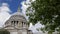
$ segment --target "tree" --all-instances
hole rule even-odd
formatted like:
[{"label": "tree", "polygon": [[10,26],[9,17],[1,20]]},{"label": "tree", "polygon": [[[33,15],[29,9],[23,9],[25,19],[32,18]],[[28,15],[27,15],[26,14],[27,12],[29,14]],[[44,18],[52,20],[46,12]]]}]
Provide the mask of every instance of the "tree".
[{"label": "tree", "polygon": [[29,22],[33,22],[31,23],[36,24],[39,20],[41,24],[45,25],[45,30],[54,32],[55,30],[59,32],[60,32],[59,29],[60,31],[60,0],[37,0],[33,2],[32,1],[31,5],[27,10],[27,11],[26,15],[29,16]]},{"label": "tree", "polygon": [[0,29],[0,34],[10,34],[10,32],[4,29]]}]

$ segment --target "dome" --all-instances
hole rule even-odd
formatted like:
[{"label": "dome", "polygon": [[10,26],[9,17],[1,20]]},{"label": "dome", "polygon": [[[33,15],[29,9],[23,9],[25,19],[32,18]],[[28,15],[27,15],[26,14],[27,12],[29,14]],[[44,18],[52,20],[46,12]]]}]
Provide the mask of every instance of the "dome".
[{"label": "dome", "polygon": [[18,9],[16,13],[12,14],[13,15],[11,16],[16,15],[24,16],[22,12],[20,12],[20,7],[18,7]]},{"label": "dome", "polygon": [[26,20],[26,19],[23,13],[21,12],[20,11],[20,7],[19,6],[17,12],[16,12],[13,14],[12,15],[10,18],[11,19],[22,19]]},{"label": "dome", "polygon": [[15,15],[22,16],[24,17],[25,16],[21,13],[17,11],[16,13],[12,14],[13,17]]}]

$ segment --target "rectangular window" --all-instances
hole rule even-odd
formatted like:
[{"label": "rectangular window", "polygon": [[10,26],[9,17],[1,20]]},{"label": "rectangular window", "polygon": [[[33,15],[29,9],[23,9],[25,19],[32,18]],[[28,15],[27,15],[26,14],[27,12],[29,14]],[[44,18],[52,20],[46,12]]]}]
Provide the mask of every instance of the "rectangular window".
[{"label": "rectangular window", "polygon": [[18,21],[11,21],[11,25],[15,25],[14,26],[18,25]]},{"label": "rectangular window", "polygon": [[14,24],[12,20],[11,23],[12,26]]}]

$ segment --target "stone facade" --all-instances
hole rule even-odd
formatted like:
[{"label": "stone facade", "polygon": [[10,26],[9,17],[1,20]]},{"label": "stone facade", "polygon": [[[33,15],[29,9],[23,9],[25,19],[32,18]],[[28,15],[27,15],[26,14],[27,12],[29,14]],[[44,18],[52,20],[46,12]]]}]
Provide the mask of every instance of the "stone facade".
[{"label": "stone facade", "polygon": [[18,7],[18,11],[15,13],[6,21],[4,27],[5,25],[4,29],[8,30],[10,33],[11,34],[32,34],[32,31],[30,31],[29,32],[28,27],[29,29],[28,24],[23,14],[21,12],[20,14],[20,9]]}]

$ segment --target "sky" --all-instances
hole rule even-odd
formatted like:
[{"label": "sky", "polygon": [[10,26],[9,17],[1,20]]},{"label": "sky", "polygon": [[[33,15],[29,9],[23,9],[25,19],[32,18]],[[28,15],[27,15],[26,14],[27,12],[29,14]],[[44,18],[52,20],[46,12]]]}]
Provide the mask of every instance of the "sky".
[{"label": "sky", "polygon": [[[30,0],[0,0],[0,26],[1,28],[4,24],[4,22],[5,22],[12,16],[10,15],[16,12],[19,5],[20,5],[21,11],[24,15],[26,18],[27,19],[29,18],[27,17],[26,16],[26,12],[27,8],[31,5],[26,5],[24,4],[26,1],[27,4],[30,3],[28,4],[32,3],[28,1]],[[29,29],[33,31],[34,32],[39,32],[35,29],[38,28],[45,27],[39,23],[38,23],[34,25],[33,26],[31,22]],[[31,1],[33,2],[34,0]]]},{"label": "sky", "polygon": [[0,26],[2,26],[7,19],[12,15],[9,14],[12,14],[16,12],[19,5],[21,7],[22,6],[21,3],[22,1],[26,1],[24,0],[0,0]]},{"label": "sky", "polygon": [[18,6],[19,4],[21,8],[22,5],[21,4],[22,1],[26,1],[24,0],[0,0],[0,5],[3,3],[8,3],[9,5],[9,7],[12,12],[10,13],[13,13],[17,11]]}]

